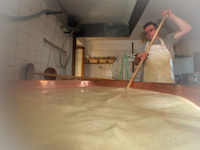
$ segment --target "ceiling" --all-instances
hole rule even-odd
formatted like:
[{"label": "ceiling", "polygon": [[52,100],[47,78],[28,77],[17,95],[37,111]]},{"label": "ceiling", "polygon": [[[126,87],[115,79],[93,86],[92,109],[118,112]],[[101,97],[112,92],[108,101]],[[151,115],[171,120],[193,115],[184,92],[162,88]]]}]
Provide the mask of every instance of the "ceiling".
[{"label": "ceiling", "polygon": [[[63,10],[67,16],[70,15],[76,16],[76,18],[79,22],[83,31],[86,33],[82,34],[78,34],[78,37],[83,37],[82,39],[86,40],[107,39],[124,39],[139,40],[144,37],[142,33],[143,31],[142,27],[145,23],[149,21],[153,21],[159,24],[160,20],[162,19],[162,15],[160,15],[160,10],[170,8],[173,12],[175,14],[188,22],[192,25],[193,29],[186,37],[192,39],[190,40],[195,40],[199,39],[200,31],[198,29],[200,25],[200,19],[199,15],[200,13],[200,9],[198,8],[200,4],[199,0],[137,0],[57,0],[58,4]],[[176,31],[177,27],[170,19],[166,19],[160,32],[160,34],[167,34],[165,33]],[[122,33],[129,31],[128,35]],[[138,2],[140,2],[140,6],[138,7]],[[129,26],[128,30],[125,29]],[[142,1],[145,3],[141,4]],[[99,32],[99,34],[96,33]],[[108,32],[108,34],[105,33]]]},{"label": "ceiling", "polygon": [[133,9],[137,0],[59,0],[60,4],[61,3],[65,10],[68,15],[72,15],[76,16],[80,19],[80,23],[82,24],[95,23],[105,23],[118,22],[122,22],[126,23],[129,22]]}]

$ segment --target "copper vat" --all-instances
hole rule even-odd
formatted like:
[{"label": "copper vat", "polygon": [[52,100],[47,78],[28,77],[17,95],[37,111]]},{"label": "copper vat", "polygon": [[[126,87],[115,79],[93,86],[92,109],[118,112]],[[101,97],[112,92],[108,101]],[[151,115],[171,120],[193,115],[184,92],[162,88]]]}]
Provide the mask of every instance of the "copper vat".
[{"label": "copper vat", "polygon": [[[120,87],[124,88],[128,85],[128,81],[115,81],[95,80],[61,80],[53,81],[42,80],[38,81],[27,81],[13,82],[4,86],[8,92],[8,96],[12,96],[8,99],[7,103],[10,100],[16,100],[16,99],[15,95],[12,95],[12,90],[16,90],[21,92],[25,92],[35,90],[47,91],[49,89],[62,89],[66,88],[83,87],[101,86],[112,87]],[[151,83],[137,82],[133,82],[133,83],[130,88],[142,89],[146,90],[159,91],[157,92],[167,93],[184,97],[188,99],[197,105],[200,106],[200,99],[199,101],[200,95],[200,86],[196,85],[183,85],[171,84]]]},{"label": "copper vat", "polygon": [[[52,81],[44,80],[40,80],[38,81],[22,81],[10,83],[9,90],[13,89],[14,90],[20,90],[24,92],[27,90],[41,89],[42,90],[46,89],[61,88],[65,88],[84,87],[98,86],[115,87],[121,87],[125,88],[128,84],[128,81],[114,80],[107,81],[101,80],[62,80]],[[198,85],[188,85],[168,84],[157,83],[139,82],[133,82],[133,83],[130,87],[132,88],[148,90],[156,91],[184,97],[188,99],[197,105],[200,106],[200,86]]]}]

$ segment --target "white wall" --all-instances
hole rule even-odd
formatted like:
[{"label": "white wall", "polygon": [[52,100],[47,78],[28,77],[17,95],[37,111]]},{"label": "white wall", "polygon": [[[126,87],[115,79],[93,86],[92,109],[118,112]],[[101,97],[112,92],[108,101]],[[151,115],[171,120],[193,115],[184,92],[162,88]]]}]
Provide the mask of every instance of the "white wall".
[{"label": "white wall", "polygon": [[200,52],[199,46],[197,45],[199,45],[199,41],[194,41],[184,40],[185,39],[181,40],[178,46],[175,46],[175,49],[178,55],[187,56],[187,55],[190,57],[176,57],[174,61],[174,71],[175,75],[181,75],[187,73],[193,73],[194,71],[194,61],[193,52]]},{"label": "white wall", "polygon": [[[108,65],[110,64],[85,64],[85,76],[88,77],[104,78],[113,79],[111,78],[117,79],[121,69],[122,57],[123,55],[132,53],[132,43],[133,41],[129,40],[105,40],[107,41],[102,40],[100,41],[93,41],[85,42],[86,49],[85,50],[85,55],[86,55],[90,57],[108,57],[115,56],[117,59],[114,64]],[[140,44],[140,41],[134,41],[134,47],[135,53],[138,52],[135,50],[137,50]],[[132,64],[130,61],[128,66],[129,74],[130,79],[132,75]]]},{"label": "white wall", "polygon": [[82,75],[82,63],[83,53],[83,49],[77,48],[76,51],[75,66],[75,76],[77,76],[81,77]]},{"label": "white wall", "polygon": [[[56,69],[57,73],[63,74],[63,70],[59,64],[59,51],[43,41],[43,37],[60,47],[62,44],[66,36],[63,32],[61,28],[62,24],[58,21],[56,17],[52,15],[46,16],[45,14],[31,20],[18,22],[16,21],[10,21],[0,18],[0,80],[20,80],[24,79],[25,70],[28,63],[33,63],[35,67],[35,72],[43,73],[47,67],[52,67]],[[8,15],[17,16],[26,16],[34,14],[41,10],[49,8],[48,7],[43,0],[0,0],[0,12]],[[66,73],[71,75],[71,60],[67,68]],[[42,76],[34,76],[34,80],[42,79]],[[68,46],[64,48],[66,50]]]}]

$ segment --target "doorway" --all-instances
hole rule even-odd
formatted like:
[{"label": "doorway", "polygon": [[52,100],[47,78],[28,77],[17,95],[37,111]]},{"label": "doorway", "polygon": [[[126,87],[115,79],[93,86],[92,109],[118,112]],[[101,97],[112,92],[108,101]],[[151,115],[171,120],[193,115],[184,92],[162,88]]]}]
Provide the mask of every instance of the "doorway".
[{"label": "doorway", "polygon": [[75,62],[75,76],[82,77],[84,77],[84,58],[85,48],[83,47],[76,47],[76,51]]}]

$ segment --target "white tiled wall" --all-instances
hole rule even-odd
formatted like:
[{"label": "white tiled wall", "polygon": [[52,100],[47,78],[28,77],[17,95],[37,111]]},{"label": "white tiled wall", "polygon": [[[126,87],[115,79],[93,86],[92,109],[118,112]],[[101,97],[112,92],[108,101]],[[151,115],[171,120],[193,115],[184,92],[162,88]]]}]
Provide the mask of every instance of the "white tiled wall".
[{"label": "white tiled wall", "polygon": [[186,57],[180,58],[176,57],[174,61],[174,71],[175,75],[181,75],[187,73],[193,73],[194,71],[194,62],[193,57]]},{"label": "white tiled wall", "polygon": [[[131,54],[132,52],[132,42],[134,42],[134,49],[135,53],[137,53],[136,49],[137,50],[141,43],[140,41],[120,40],[115,40],[117,41],[96,41],[86,42],[85,44],[86,46],[85,55],[91,57],[107,57],[114,56],[118,59],[112,64],[85,64],[85,76],[88,77],[102,78],[115,79],[119,79],[119,75],[121,70],[121,66],[122,60],[123,55]],[[129,74],[129,78],[131,78],[132,74],[132,62],[129,62],[128,65]]]},{"label": "white tiled wall", "polygon": [[[175,57],[174,64],[174,71],[175,75],[181,75],[187,73],[193,73],[195,71],[194,68],[194,63],[195,63],[194,59],[193,52],[200,52],[199,46],[199,42],[197,38],[196,41],[188,41],[190,40],[185,41],[183,40],[180,45],[178,50],[182,53],[185,54],[191,54],[191,56],[189,57]],[[185,50],[186,52],[186,53],[184,52]]]},{"label": "white tiled wall", "polygon": [[[58,74],[63,74],[71,75],[71,57],[68,65],[65,71],[59,64],[59,59],[60,51],[52,47],[43,41],[44,38],[52,42],[57,46],[61,47],[64,40],[66,36],[61,28],[62,24],[58,21],[56,17],[52,15],[47,16],[44,14],[39,17],[30,20],[24,21],[12,21],[0,18],[0,80],[23,80],[27,64],[32,63],[34,64],[35,70],[33,71],[43,73],[47,67],[51,67],[55,68]],[[7,15],[18,16],[28,16],[36,13],[40,11],[49,8],[43,0],[0,0],[0,12]],[[34,76],[34,79],[43,79],[43,76]],[[67,50],[70,45],[66,45],[63,50]],[[67,57],[65,55],[64,59],[65,61]]]}]

